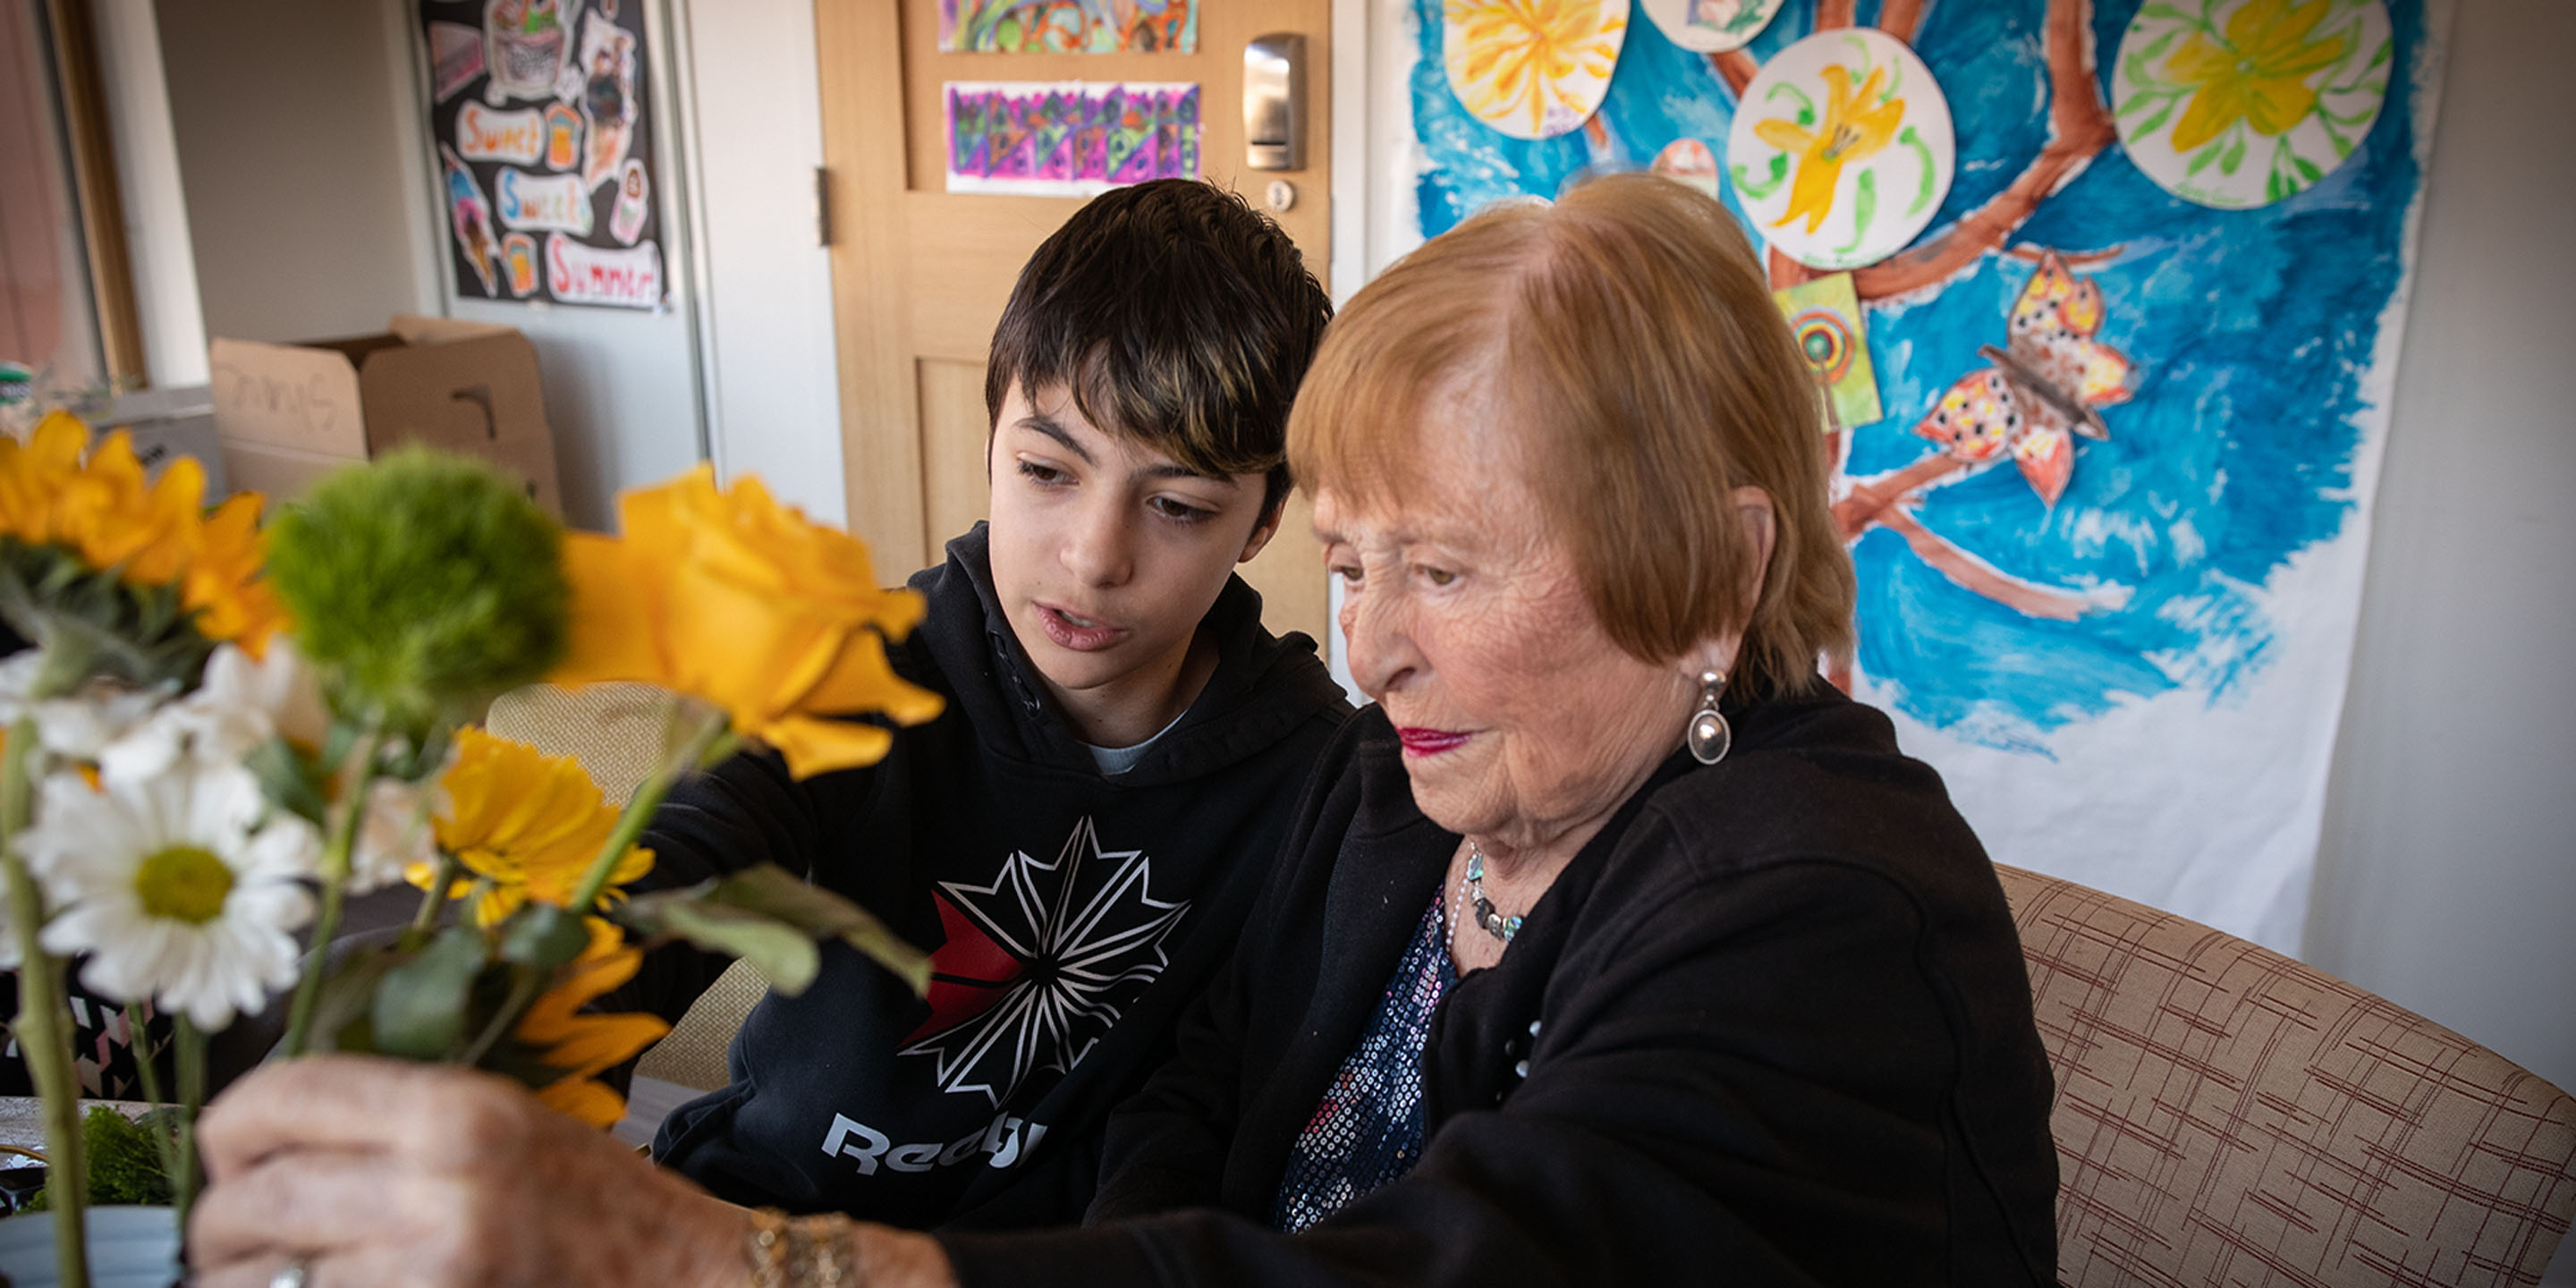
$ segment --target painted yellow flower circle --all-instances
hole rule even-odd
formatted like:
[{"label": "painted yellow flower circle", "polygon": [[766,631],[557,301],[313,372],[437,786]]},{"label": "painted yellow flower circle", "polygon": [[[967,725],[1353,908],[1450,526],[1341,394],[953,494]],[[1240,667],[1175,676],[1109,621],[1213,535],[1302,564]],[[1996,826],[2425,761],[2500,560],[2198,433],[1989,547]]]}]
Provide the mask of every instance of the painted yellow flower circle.
[{"label": "painted yellow flower circle", "polygon": [[1771,58],[1744,91],[1727,140],[1728,173],[1744,211],[1771,246],[1802,263],[1828,271],[1864,268],[1906,247],[1932,222],[1955,173],[1955,134],[1946,98],[1926,65],[1905,44],[1872,28],[1844,28],[1809,35]]},{"label": "painted yellow flower circle", "polygon": [[1629,0],[1443,0],[1443,53],[1448,80],[1453,93],[1470,114],[1505,134],[1524,139],[1546,139],[1580,128],[1602,104],[1622,48],[1630,16]]},{"label": "painted yellow flower circle", "polygon": [[2124,34],[2112,82],[2114,120],[2131,161],[2157,185],[2190,202],[2220,208],[2253,208],[2286,199],[2320,182],[2359,148],[2378,118],[2395,65],[2393,34],[2383,0],[2165,0],[2143,6]]}]

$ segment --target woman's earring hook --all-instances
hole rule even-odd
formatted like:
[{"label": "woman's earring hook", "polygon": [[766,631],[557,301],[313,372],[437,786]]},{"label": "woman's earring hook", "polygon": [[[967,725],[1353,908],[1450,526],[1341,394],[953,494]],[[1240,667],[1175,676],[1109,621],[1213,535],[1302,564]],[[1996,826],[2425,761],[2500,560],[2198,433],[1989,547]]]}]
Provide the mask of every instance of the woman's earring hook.
[{"label": "woman's earring hook", "polygon": [[1718,670],[1703,671],[1700,677],[1701,690],[1700,709],[1695,712],[1688,727],[1686,741],[1691,754],[1703,765],[1715,764],[1726,756],[1731,746],[1731,727],[1719,708],[1719,699],[1726,681],[1725,672]]}]

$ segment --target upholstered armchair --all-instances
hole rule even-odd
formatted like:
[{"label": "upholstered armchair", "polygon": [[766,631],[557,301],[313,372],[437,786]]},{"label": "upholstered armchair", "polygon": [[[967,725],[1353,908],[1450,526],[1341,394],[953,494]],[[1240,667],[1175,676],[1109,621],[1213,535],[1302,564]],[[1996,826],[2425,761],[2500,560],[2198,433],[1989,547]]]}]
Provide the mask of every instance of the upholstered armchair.
[{"label": "upholstered armchair", "polygon": [[2537,1284],[2576,1207],[2576,1098],[2458,1034],[2301,963],[2211,928],[2068,882],[1998,865],[2025,949],[2039,1026],[2057,1081],[2052,1125],[2061,1163],[2059,1280],[2072,1288],[2211,1286],[2335,1288]]}]

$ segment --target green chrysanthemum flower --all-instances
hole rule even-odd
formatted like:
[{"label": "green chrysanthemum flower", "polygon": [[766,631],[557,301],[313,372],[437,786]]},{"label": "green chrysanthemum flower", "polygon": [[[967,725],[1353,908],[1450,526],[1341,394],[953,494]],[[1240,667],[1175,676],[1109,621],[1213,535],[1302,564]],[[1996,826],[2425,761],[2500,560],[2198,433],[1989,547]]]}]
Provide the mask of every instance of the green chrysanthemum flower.
[{"label": "green chrysanthemum flower", "polygon": [[567,640],[568,586],[562,569],[560,528],[515,486],[483,464],[414,448],[329,476],[271,526],[268,580],[293,615],[304,652],[324,673],[335,707],[349,717],[380,719],[385,733],[419,740],[464,717],[493,695],[540,678],[561,656]]}]

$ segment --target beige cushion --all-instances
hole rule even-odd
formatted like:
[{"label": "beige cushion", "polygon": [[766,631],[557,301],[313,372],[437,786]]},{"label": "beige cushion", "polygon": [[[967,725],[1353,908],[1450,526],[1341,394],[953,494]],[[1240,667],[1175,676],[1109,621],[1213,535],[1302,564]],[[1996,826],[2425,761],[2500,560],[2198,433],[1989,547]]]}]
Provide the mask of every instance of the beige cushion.
[{"label": "beige cushion", "polygon": [[[614,683],[570,689],[538,684],[503,695],[491,705],[485,724],[494,735],[531,745],[550,755],[574,755],[611,803],[626,802],[662,758],[663,691],[645,685]],[[635,1073],[701,1091],[727,1085],[726,1049],[747,1013],[767,991],[761,976],[738,961],[711,986],[662,1040],[639,1060]]]},{"label": "beige cushion", "polygon": [[2079,1288],[2119,1285],[2346,1286],[2536,1284],[2576,1206],[2576,1099],[2489,1050],[2371,994],[2240,938],[2084,887],[1998,865],[2023,940],[2040,1031],[2057,1080],[2052,1124],[2060,1159],[2060,1281]]}]

